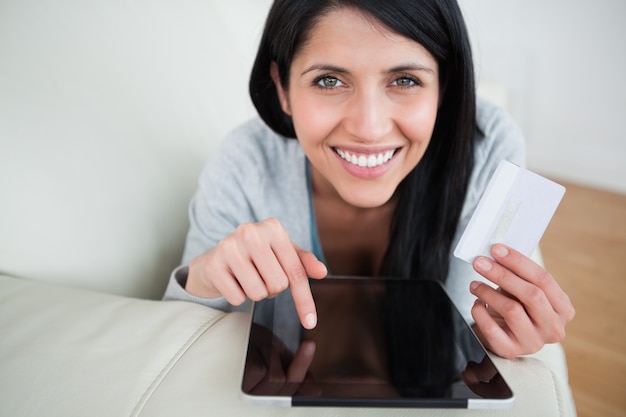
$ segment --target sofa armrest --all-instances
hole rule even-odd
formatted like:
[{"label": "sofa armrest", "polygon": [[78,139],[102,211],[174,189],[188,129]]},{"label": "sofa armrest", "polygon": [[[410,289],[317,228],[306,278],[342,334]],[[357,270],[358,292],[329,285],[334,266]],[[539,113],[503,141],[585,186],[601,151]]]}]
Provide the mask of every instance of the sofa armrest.
[{"label": "sofa armrest", "polygon": [[[92,292],[0,276],[0,414],[14,417],[31,416],[171,416],[244,415],[267,416],[296,415],[319,416],[401,416],[414,414],[414,410],[390,409],[325,408],[313,409],[281,409],[248,405],[240,398],[239,387],[250,318],[248,313],[224,313],[190,303],[150,301]],[[543,362],[534,358],[507,360],[493,358],[515,391],[516,399],[513,409],[501,411],[424,410],[423,416],[511,415],[516,416],[540,415],[561,416],[570,415],[559,377]]]},{"label": "sofa armrest", "polygon": [[120,297],[0,276],[0,387],[0,415],[13,416],[118,416],[139,415],[147,399],[191,346],[211,327],[224,317],[224,313],[181,302],[166,303]]}]

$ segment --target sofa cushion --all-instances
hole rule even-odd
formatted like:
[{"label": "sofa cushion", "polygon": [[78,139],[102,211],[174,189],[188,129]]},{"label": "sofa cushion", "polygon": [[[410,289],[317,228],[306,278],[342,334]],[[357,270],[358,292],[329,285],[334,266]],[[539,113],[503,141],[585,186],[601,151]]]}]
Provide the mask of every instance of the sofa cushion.
[{"label": "sofa cushion", "polygon": [[212,326],[224,317],[223,313],[187,303],[138,300],[0,276],[0,327],[2,334],[0,341],[0,416],[120,416],[137,414],[155,389],[195,341]]}]

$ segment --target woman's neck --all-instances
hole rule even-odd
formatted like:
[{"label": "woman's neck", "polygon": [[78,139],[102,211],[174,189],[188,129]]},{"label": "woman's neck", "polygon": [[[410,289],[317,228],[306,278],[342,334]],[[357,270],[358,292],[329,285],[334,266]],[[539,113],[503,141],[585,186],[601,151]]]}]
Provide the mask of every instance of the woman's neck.
[{"label": "woman's neck", "polygon": [[317,182],[312,178],[312,195],[314,212],[320,243],[330,271],[335,275],[378,275],[383,258],[388,246],[391,223],[397,202],[395,197],[382,206],[371,208],[356,207],[344,201],[335,190]]}]

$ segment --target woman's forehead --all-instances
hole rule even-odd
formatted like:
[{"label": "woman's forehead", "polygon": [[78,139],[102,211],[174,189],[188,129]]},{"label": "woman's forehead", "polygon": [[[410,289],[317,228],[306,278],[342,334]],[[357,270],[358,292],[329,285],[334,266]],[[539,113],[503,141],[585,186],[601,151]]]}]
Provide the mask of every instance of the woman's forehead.
[{"label": "woman's forehead", "polygon": [[319,61],[352,61],[356,63],[360,59],[364,65],[382,64],[387,59],[390,66],[397,66],[400,62],[416,65],[436,71],[437,63],[435,59],[425,47],[417,42],[393,31],[375,18],[357,9],[345,7],[332,10],[320,17],[312,28],[307,38],[294,58],[294,61],[299,61],[301,66],[308,66],[319,65]]}]

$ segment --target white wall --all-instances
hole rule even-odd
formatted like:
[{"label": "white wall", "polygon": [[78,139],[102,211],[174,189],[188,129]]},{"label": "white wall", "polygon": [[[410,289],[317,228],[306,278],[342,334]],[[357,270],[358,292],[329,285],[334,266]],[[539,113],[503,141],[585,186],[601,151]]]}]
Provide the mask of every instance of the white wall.
[{"label": "white wall", "polygon": [[247,91],[250,69],[270,0],[121,0],[0,0],[0,273],[127,295],[160,298],[171,271],[179,264],[188,223],[186,212],[200,169],[213,147],[235,126],[253,114]]},{"label": "white wall", "polygon": [[626,68],[626,1],[620,0],[460,0],[472,38],[478,77],[484,83],[499,85],[509,109],[524,131],[528,146],[528,164],[530,168],[552,177],[620,192],[626,192]]}]

